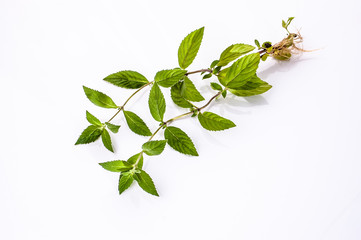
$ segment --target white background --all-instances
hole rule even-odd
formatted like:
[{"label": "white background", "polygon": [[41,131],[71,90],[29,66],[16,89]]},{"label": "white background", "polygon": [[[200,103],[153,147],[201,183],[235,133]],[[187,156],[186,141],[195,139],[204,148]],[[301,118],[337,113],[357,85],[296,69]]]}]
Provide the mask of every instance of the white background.
[{"label": "white background", "polygon": [[[77,239],[190,239],[315,240],[356,240],[361,239],[361,122],[360,41],[361,7],[358,0],[333,1],[243,1],[109,1],[39,0],[35,1],[1,0],[0,7],[1,150],[0,156],[0,239],[34,239],[38,240]],[[115,111],[96,107],[86,99],[82,89],[82,84],[105,92],[120,105],[133,91],[120,89],[101,80],[108,74],[122,70],[136,70],[151,80],[157,71],[177,67],[177,49],[182,39],[190,32],[205,25],[205,33],[201,48],[196,59],[189,69],[194,70],[206,67],[230,44],[242,42],[252,44],[254,39],[276,42],[286,36],[280,21],[290,16],[296,16],[291,29],[299,29],[304,38],[304,49],[321,49],[298,56],[291,61],[280,63],[272,59],[260,65],[259,76],[274,87],[266,94],[246,99],[231,97],[214,103],[207,109],[234,121],[238,127],[224,132],[208,132],[201,128],[196,119],[186,119],[173,123],[188,133],[197,147],[200,157],[190,157],[182,155],[167,147],[162,156],[146,157],[145,169],[152,177],[160,194],[159,198],[146,194],[135,184],[120,197],[117,191],[118,174],[105,171],[97,163],[117,159],[126,159],[138,151],[146,138],[131,133],[121,116],[113,122],[123,125],[119,133],[113,137],[116,153],[112,154],[98,142],[83,146],[74,146],[75,141],[86,126],[85,109],[105,122]],[[157,126],[147,108],[148,89],[129,102],[128,109],[137,112],[154,132]],[[208,81],[201,81],[199,77],[192,77],[207,98],[213,94]],[[185,112],[168,100],[166,118]]]}]

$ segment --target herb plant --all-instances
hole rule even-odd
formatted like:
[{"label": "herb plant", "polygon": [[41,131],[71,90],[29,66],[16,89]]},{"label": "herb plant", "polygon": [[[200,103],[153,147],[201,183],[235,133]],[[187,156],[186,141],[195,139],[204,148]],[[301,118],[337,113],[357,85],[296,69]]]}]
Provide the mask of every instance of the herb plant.
[{"label": "herb plant", "polygon": [[[75,144],[88,144],[101,138],[104,145],[109,151],[114,152],[109,131],[116,134],[121,126],[112,124],[112,120],[122,112],[130,130],[139,135],[148,137],[141,146],[140,150],[126,160],[117,160],[99,163],[106,170],[120,173],[118,188],[120,195],[135,181],[145,191],[153,195],[158,196],[156,188],[149,174],[143,170],[144,155],[154,156],[162,153],[166,145],[183,154],[194,156],[199,156],[196,147],[186,132],[172,125],[175,120],[189,116],[196,118],[202,127],[210,131],[219,131],[228,129],[236,126],[232,121],[209,111],[204,111],[215,99],[226,98],[228,93],[241,97],[246,97],[261,94],[269,90],[272,86],[258,77],[256,73],[261,59],[265,61],[269,55],[279,60],[289,60],[295,51],[303,51],[296,45],[302,41],[301,35],[289,32],[288,27],[293,19],[293,16],[286,21],[282,21],[282,27],[286,29],[288,35],[280,42],[273,45],[267,41],[261,45],[258,40],[254,40],[256,47],[247,44],[239,43],[231,45],[222,52],[219,58],[211,63],[210,67],[194,71],[188,71],[187,68],[191,65],[197,54],[203,39],[204,27],[196,30],[187,35],[180,44],[178,51],[178,60],[179,66],[173,69],[157,71],[153,81],[149,81],[146,77],[135,71],[120,71],[109,75],[103,80],[118,87],[135,90],[122,105],[116,104],[108,95],[93,89],[83,86],[86,97],[95,105],[105,108],[116,109],[115,114],[107,121],[103,123],[96,117],[86,110],[86,119],[90,124],[81,134]],[[148,104],[150,113],[159,126],[153,133],[144,121],[135,113],[127,109],[126,106],[133,96],[142,90],[150,88]],[[219,81],[209,83],[215,94],[202,106],[195,105],[195,103],[205,100],[201,93],[196,88],[191,79],[191,75],[198,73],[203,75],[203,79],[208,79],[213,77]],[[176,105],[188,111],[172,118],[164,120],[164,116],[167,105],[161,88],[170,88],[171,98]],[[163,140],[152,140],[163,129]],[[257,47],[257,52],[253,52]]]}]

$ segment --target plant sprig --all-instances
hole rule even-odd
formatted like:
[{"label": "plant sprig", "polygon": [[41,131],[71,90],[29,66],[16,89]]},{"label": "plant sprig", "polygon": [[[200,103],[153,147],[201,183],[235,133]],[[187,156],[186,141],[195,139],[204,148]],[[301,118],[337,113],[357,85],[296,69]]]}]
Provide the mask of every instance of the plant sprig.
[{"label": "plant sprig", "polygon": [[[122,112],[129,128],[136,134],[149,137],[141,146],[140,151],[126,160],[117,160],[99,163],[106,170],[120,173],[118,188],[120,194],[130,187],[134,179],[144,191],[153,195],[159,196],[154,183],[149,174],[143,170],[144,155],[151,156],[160,155],[167,145],[180,153],[192,156],[199,156],[197,149],[190,137],[182,129],[170,125],[176,120],[190,116],[196,117],[203,128],[210,131],[220,131],[232,128],[236,126],[234,122],[215,113],[204,111],[212,102],[220,97],[226,98],[228,93],[241,97],[246,97],[261,94],[268,91],[272,86],[258,77],[256,73],[261,59],[265,61],[269,55],[281,60],[288,60],[290,56],[290,50],[295,47],[295,35],[289,32],[288,27],[294,18],[290,18],[286,21],[282,21],[282,26],[288,32],[288,36],[274,46],[269,40],[260,45],[259,41],[255,40],[256,47],[248,44],[240,43],[233,44],[225,49],[221,54],[219,58],[213,61],[208,68],[192,71],[187,70],[194,60],[201,45],[204,32],[204,27],[198,29],[185,36],[178,49],[178,59],[179,67],[158,71],[152,81],[136,71],[125,70],[108,75],[104,80],[118,87],[129,89],[136,89],[126,100],[122,105],[117,105],[108,95],[93,89],[83,86],[87,98],[95,105],[105,108],[117,109],[114,115],[107,121],[103,123],[95,116],[86,111],[86,118],[90,124],[81,134],[75,144],[87,144],[95,141],[101,137],[103,144],[109,151],[114,152],[109,131],[115,134],[119,131],[120,125],[115,125],[110,122]],[[135,113],[125,109],[128,102],[139,92],[150,86],[148,105],[151,116],[160,126],[152,133],[146,123]],[[194,84],[190,76],[198,73],[203,75],[203,79],[208,79],[213,77],[219,81],[209,83],[215,94],[201,107],[197,107],[196,103],[205,100],[201,93]],[[170,88],[172,101],[179,107],[190,110],[164,121],[167,104],[161,88]],[[164,128],[163,139],[159,140],[152,139]],[[259,51],[253,53],[257,46]],[[287,40],[287,44],[280,44]]]}]

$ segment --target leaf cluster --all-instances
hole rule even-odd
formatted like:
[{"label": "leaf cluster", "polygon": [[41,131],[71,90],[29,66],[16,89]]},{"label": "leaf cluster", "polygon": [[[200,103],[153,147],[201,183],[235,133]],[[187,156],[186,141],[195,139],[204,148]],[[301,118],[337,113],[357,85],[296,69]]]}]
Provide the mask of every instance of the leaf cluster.
[{"label": "leaf cluster", "polygon": [[[120,126],[110,122],[122,111],[129,129],[140,136],[149,137],[142,145],[140,151],[126,160],[116,160],[100,163],[103,168],[112,172],[120,173],[118,188],[120,194],[130,187],[135,180],[144,191],[158,197],[158,193],[152,178],[143,169],[144,155],[151,156],[160,155],[165,149],[167,145],[180,153],[191,156],[199,156],[196,145],[189,135],[183,130],[175,126],[170,126],[175,120],[188,116],[196,117],[200,126],[209,131],[220,131],[232,128],[236,126],[234,122],[213,112],[203,111],[211,102],[221,97],[226,98],[228,93],[238,97],[248,97],[264,93],[273,87],[258,77],[256,73],[261,59],[265,61],[265,53],[273,45],[267,41],[261,45],[256,39],[256,45],[260,51],[252,53],[257,47],[242,43],[233,44],[228,47],[220,54],[218,59],[212,61],[208,68],[192,72],[187,69],[195,60],[202,42],[204,33],[204,26],[188,34],[182,41],[178,49],[178,66],[171,69],[159,70],[151,81],[137,71],[125,70],[116,72],[105,77],[104,81],[121,88],[135,90],[125,102],[121,105],[116,104],[111,97],[99,91],[84,86],[83,89],[86,96],[93,104],[102,108],[117,109],[115,115],[107,121],[101,121],[86,110],[86,119],[90,124],[81,134],[75,144],[87,144],[95,141],[101,137],[103,144],[109,151],[114,152],[110,132],[114,134],[119,132]],[[150,87],[148,102],[149,112],[158,125],[155,131],[150,129],[140,116],[126,108],[126,104],[134,95],[147,86]],[[215,81],[209,83],[211,91],[216,94],[202,106],[196,106],[199,102],[203,102],[205,99],[195,85],[190,75],[199,72],[205,80],[214,77]],[[163,92],[165,87],[170,89],[170,96],[174,104],[182,109],[188,109],[188,111],[178,116],[165,120],[167,105]],[[283,21],[282,26],[287,29],[293,18],[289,18],[287,22]],[[159,140],[152,140],[159,131],[164,131]]]}]

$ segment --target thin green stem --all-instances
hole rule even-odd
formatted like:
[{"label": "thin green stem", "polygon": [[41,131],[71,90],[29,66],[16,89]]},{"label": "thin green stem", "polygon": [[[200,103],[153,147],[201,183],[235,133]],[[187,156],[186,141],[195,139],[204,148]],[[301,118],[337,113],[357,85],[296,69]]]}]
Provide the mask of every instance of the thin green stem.
[{"label": "thin green stem", "polygon": [[178,116],[174,117],[170,119],[165,122],[165,125],[171,122],[173,122],[173,121],[189,115],[195,113],[192,111],[185,113]]},{"label": "thin green stem", "polygon": [[148,142],[152,140],[152,139],[159,131],[165,124],[166,123],[162,123],[158,128],[151,136],[148,140]]},{"label": "thin green stem", "polygon": [[142,157],[144,151],[142,150],[140,153],[140,154],[137,159],[133,166],[133,170],[137,168],[139,162]]},{"label": "thin green stem", "polygon": [[116,113],[107,121],[108,123],[114,119],[120,112],[121,110],[122,112],[122,107],[120,107]]},{"label": "thin green stem", "polygon": [[[215,95],[203,106],[197,109],[199,111],[200,111],[205,108],[216,98],[221,95],[222,92],[220,91]],[[224,89],[227,90],[227,89],[228,88]]]},{"label": "thin green stem", "polygon": [[[138,89],[132,94],[129,97],[124,103],[123,105],[119,107],[118,111],[107,121],[108,123],[114,119],[122,110],[124,110],[125,105],[129,102],[129,100],[141,90],[146,87],[152,84],[153,84],[154,81],[152,81],[144,85]],[[194,71],[190,72],[188,72],[184,75],[188,75],[203,72],[207,72],[212,73],[212,70],[210,69],[201,69],[199,70]],[[192,105],[194,106],[193,103]]]},{"label": "thin green stem", "polygon": [[[183,114],[177,116],[170,119],[169,119],[161,124],[151,136],[148,141],[148,142],[152,140],[153,138],[160,130],[162,128],[166,125],[178,119],[185,117],[189,115],[194,114],[194,111],[190,111]],[[196,109],[199,111],[205,108],[216,98],[221,94],[221,91],[220,91],[215,95],[203,106]]]},{"label": "thin green stem", "polygon": [[207,72],[211,73],[214,72],[210,69],[200,69],[200,70],[189,72],[188,72],[184,75],[188,75],[203,72]]},{"label": "thin green stem", "polygon": [[130,96],[124,103],[121,108],[125,108],[124,107],[132,97],[136,94],[141,90],[146,87],[152,84],[153,84],[154,81],[152,81],[146,84],[141,87],[131,95]]},{"label": "thin green stem", "polygon": [[152,84],[153,84],[154,81],[150,81],[152,82],[149,82],[138,89],[128,97],[128,98],[124,103],[123,105],[119,107],[118,111],[107,121],[108,123],[114,119],[122,110],[124,110],[125,105],[129,102],[129,100],[141,90],[146,87]]}]

